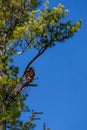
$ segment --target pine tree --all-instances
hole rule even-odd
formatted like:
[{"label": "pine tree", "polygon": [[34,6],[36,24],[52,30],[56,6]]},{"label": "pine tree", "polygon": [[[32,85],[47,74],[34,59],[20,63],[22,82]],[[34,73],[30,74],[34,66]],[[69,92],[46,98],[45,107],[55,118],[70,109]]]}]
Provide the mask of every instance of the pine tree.
[{"label": "pine tree", "polygon": [[[33,62],[39,57],[49,48],[53,47],[55,44],[60,43],[73,36],[75,32],[79,30],[81,24],[81,20],[73,24],[72,21],[63,22],[63,20],[66,16],[69,10],[65,10],[63,5],[59,4],[58,6],[51,9],[49,7],[49,3],[47,0],[44,6],[45,6],[43,10],[39,9],[40,4],[41,6],[41,1],[39,0],[0,0],[0,130],[6,130],[7,127],[10,130],[14,130],[18,129],[23,130],[31,130],[35,126],[32,122],[33,120],[37,120],[41,119],[34,116],[38,114],[43,114],[32,111],[32,115],[28,120],[28,121],[24,123],[23,121],[19,119],[22,112],[29,112],[29,108],[24,103],[25,100],[28,95],[28,93],[23,93],[23,90],[28,88],[26,87],[32,87],[37,86],[37,84],[33,84],[33,80],[35,79],[35,71],[33,67],[31,67]],[[33,50],[37,49],[37,54],[30,60],[24,69],[24,71],[21,75],[19,72],[19,68],[14,65],[14,59],[15,59],[17,55],[21,55],[32,48]]]}]

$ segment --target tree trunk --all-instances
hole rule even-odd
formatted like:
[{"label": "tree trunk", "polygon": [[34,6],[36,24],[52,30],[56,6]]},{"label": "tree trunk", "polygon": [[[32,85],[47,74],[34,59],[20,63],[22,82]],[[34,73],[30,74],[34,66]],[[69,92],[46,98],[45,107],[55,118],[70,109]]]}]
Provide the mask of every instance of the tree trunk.
[{"label": "tree trunk", "polygon": [[6,122],[4,121],[5,122],[0,122],[0,130],[6,130]]},{"label": "tree trunk", "polygon": [[[2,121],[1,123],[0,121],[0,130],[6,130],[6,121]],[[6,108],[4,104],[2,105],[0,105],[0,113],[5,112]]]}]

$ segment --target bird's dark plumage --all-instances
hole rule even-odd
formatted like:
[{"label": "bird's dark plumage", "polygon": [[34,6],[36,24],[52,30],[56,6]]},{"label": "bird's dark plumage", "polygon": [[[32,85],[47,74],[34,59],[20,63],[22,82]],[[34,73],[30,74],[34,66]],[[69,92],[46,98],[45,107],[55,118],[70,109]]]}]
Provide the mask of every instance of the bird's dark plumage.
[{"label": "bird's dark plumage", "polygon": [[30,82],[29,83],[33,81],[35,74],[34,68],[32,67],[30,67],[28,71],[27,70],[25,74],[26,82]]}]

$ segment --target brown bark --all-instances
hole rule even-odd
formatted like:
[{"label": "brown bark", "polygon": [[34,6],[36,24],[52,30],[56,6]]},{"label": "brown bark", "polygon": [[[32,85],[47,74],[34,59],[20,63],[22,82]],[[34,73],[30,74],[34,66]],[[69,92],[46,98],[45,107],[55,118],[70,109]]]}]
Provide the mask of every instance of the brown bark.
[{"label": "brown bark", "polygon": [[6,130],[6,122],[4,121],[2,122],[0,122],[0,130]]},{"label": "brown bark", "polygon": [[[1,121],[0,124],[0,130],[6,130],[6,121]],[[2,104],[1,102],[0,107],[0,113],[5,112],[6,111],[6,107],[4,103]]]}]

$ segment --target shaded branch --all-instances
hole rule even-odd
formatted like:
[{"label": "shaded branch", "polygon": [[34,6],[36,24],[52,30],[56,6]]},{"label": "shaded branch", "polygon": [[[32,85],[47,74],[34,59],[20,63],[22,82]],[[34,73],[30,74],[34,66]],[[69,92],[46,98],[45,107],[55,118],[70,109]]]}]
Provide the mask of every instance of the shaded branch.
[{"label": "shaded branch", "polygon": [[[30,83],[26,82],[22,84],[20,88],[14,91],[14,93],[11,95],[10,99],[8,101],[6,100],[6,105],[9,106],[12,102],[15,101],[16,98],[21,92],[25,87],[37,87],[38,86],[38,84],[30,84]],[[8,95],[9,96],[9,95]],[[8,98],[9,98],[9,97]]]},{"label": "shaded branch", "polygon": [[40,49],[40,50],[32,59],[28,64],[25,69],[25,70],[21,76],[20,78],[22,79],[24,76],[26,72],[30,66],[37,58],[43,54],[52,42],[51,40],[50,43],[45,45],[45,46]]}]

